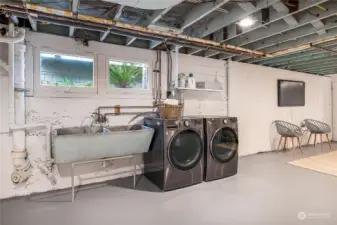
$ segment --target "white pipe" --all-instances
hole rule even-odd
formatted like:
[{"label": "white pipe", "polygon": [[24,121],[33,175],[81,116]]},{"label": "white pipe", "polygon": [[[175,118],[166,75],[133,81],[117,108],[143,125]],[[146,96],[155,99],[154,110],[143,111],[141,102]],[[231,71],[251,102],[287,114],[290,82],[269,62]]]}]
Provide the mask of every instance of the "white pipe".
[{"label": "white pipe", "polygon": [[14,131],[15,130],[22,130],[34,128],[45,128],[47,125],[43,123],[39,123],[41,124],[28,124],[18,125],[14,125],[10,126],[10,130]]},{"label": "white pipe", "polygon": [[[9,43],[8,46],[8,73],[9,79],[8,77],[9,83],[9,90],[8,94],[9,98],[9,121],[10,125],[13,125],[15,123],[14,118],[14,45],[13,43]],[[9,26],[9,35],[14,36],[14,24],[11,23]]]},{"label": "white pipe", "polygon": [[230,91],[231,84],[230,86],[231,78],[230,80],[231,76],[231,70],[232,60],[230,59],[227,60],[227,64],[226,71],[227,69],[226,80],[226,95],[227,101],[226,99],[227,103],[227,115],[229,118],[230,114],[230,101],[231,89]]},{"label": "white pipe", "polygon": [[175,47],[175,68],[174,79],[171,80],[174,80],[175,84],[175,88],[179,87],[178,86],[178,82],[179,66],[179,47],[177,44]]},{"label": "white pipe", "polygon": [[3,67],[8,73],[8,67],[7,63],[6,63],[0,59],[0,66]]},{"label": "white pipe", "polygon": [[[26,134],[24,130],[34,128],[45,128],[46,132],[45,144],[46,154],[45,166],[41,166],[39,162],[39,167],[44,169],[49,179],[51,175],[51,167],[53,163],[51,156],[51,124],[25,124],[25,100],[24,91],[20,91],[25,89],[25,53],[26,47],[22,44],[13,45],[24,40],[24,30],[20,30],[18,35],[14,38],[14,24],[9,24],[9,38],[0,37],[0,42],[5,42],[9,44],[8,53],[8,64],[7,69],[9,76],[9,102],[10,124],[10,129],[13,133],[12,141],[13,141],[12,159],[13,165],[16,170],[12,175],[11,178],[14,183],[21,183],[27,180],[29,176],[29,174],[25,172],[32,166],[27,158],[26,141]],[[17,80],[15,77],[14,65],[15,55],[14,47],[16,47],[20,68],[17,72]],[[15,88],[14,84],[15,80],[18,82],[16,84],[19,91],[15,91],[14,88]]]},{"label": "white pipe", "polygon": [[51,155],[51,138],[52,128],[51,124],[38,123],[36,124],[32,124],[14,125],[10,126],[10,130],[13,131],[19,130],[34,129],[41,129],[45,128],[45,145],[46,157],[45,157],[47,162],[51,162],[53,161]]},{"label": "white pipe", "polygon": [[[24,39],[24,32],[20,30],[19,35],[15,36],[15,28],[13,22],[9,26],[9,31],[8,33],[9,37],[0,37],[0,42],[4,42],[8,43],[8,66],[9,86],[9,90],[8,94],[9,98],[9,102],[10,126],[16,124],[21,125],[25,124],[25,105],[24,92],[14,92],[15,73],[14,69],[15,61],[15,46],[14,44]],[[30,177],[23,174],[32,166],[27,158],[26,143],[25,130],[19,130],[13,132],[12,141],[12,161],[13,165],[16,170],[12,174],[11,178],[14,183],[21,183]],[[19,63],[20,68],[17,72],[18,88],[23,90],[25,87],[24,72],[25,60],[24,56],[25,50],[25,46],[21,44],[17,46]]]},{"label": "white pipe", "polygon": [[[13,44],[18,43],[23,41],[25,36],[25,31],[22,29],[21,29],[18,32],[18,33],[15,37],[13,32],[13,34],[10,32],[8,37],[0,36],[0,42],[11,44]],[[9,26],[9,30],[11,30],[11,26],[13,26],[15,25],[11,23]]]}]

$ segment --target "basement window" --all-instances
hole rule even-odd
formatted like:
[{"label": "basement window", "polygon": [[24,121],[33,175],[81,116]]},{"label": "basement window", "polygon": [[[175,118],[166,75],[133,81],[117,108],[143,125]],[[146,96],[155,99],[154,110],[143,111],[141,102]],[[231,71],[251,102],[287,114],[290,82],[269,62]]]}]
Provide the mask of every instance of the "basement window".
[{"label": "basement window", "polygon": [[40,84],[43,86],[56,86],[65,87],[94,88],[94,58],[83,56],[56,53],[48,52],[40,52]]},{"label": "basement window", "polygon": [[125,88],[144,89],[148,89],[148,82],[149,84],[148,75],[148,64],[144,63],[143,63],[120,61],[110,59],[109,62],[109,84],[111,88]]}]

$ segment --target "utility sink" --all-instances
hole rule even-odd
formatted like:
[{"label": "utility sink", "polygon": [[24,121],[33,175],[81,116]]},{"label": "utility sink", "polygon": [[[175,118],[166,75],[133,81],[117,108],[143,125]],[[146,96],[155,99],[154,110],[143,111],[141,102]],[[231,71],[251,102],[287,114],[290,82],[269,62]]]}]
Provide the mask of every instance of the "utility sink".
[{"label": "utility sink", "polygon": [[75,127],[56,129],[53,134],[52,141],[53,153],[56,163],[66,163],[91,160],[137,154],[147,152],[151,143],[154,132],[152,128],[140,125],[133,125],[131,126],[103,126],[81,127]]}]

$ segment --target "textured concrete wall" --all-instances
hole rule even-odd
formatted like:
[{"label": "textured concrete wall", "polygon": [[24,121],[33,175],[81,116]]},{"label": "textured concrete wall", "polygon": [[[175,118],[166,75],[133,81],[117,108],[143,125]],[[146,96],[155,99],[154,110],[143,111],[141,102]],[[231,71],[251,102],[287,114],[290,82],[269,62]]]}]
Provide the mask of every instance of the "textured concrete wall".
[{"label": "textured concrete wall", "polygon": [[[26,115],[27,123],[51,123],[54,128],[77,126],[88,122],[86,118],[100,106],[127,105],[152,105],[152,72],[157,54],[153,51],[93,42],[86,48],[77,45],[73,39],[49,35],[27,32],[26,73],[26,86],[30,90],[26,98]],[[45,49],[64,52],[70,54],[81,54],[93,56],[96,60],[95,71],[95,87],[93,92],[80,91],[73,89],[65,89],[41,88],[38,81],[39,75],[37,68],[39,61],[37,57],[38,52]],[[44,131],[27,133],[27,149],[29,153],[29,158],[33,165],[33,175],[24,187],[17,187],[11,184],[10,175],[13,170],[10,153],[12,144],[10,135],[6,133],[1,136],[1,154],[2,158],[1,165],[2,198],[18,195],[25,195],[35,192],[39,192],[70,187],[69,165],[60,165],[55,172],[57,183],[54,187],[39,170],[36,166],[34,161],[38,158],[44,158],[45,136]],[[127,61],[149,63],[149,80],[150,88],[146,90],[113,89],[109,87],[107,72],[108,59],[123,60]],[[215,60],[183,55],[179,61],[179,71],[187,74],[193,73],[197,81],[207,81],[207,85],[220,87],[216,80],[220,80],[223,86],[225,79],[225,71],[224,62]],[[226,112],[226,105],[224,99],[225,92],[213,95],[208,93],[196,95],[186,92],[185,115],[207,114],[224,116]],[[77,167],[76,172],[82,176],[75,178],[75,184],[82,184],[93,183],[131,174],[111,175],[117,172],[130,170],[130,161],[126,160],[114,164],[102,170],[100,163]],[[8,115],[7,100],[7,77],[3,77],[1,96],[4,104],[1,104],[2,114],[2,127],[6,127]],[[134,116],[122,116],[118,117],[109,117],[109,123],[113,125],[125,125]],[[167,69],[165,52],[162,56],[162,75],[163,97],[166,90],[166,73]],[[142,157],[137,157],[138,162],[142,163]]]}]

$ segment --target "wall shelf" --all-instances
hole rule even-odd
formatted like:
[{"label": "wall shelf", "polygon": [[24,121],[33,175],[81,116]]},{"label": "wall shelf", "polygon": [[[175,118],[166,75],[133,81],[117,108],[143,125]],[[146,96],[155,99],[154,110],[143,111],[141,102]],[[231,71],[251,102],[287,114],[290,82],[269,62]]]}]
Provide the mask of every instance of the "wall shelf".
[{"label": "wall shelf", "polygon": [[176,89],[181,92],[189,91],[204,92],[222,92],[225,90],[219,89],[202,89],[194,88],[196,89],[190,88],[180,88],[180,87]]},{"label": "wall shelf", "polygon": [[185,99],[194,100],[223,100],[224,98],[224,94],[225,94],[223,89],[204,89],[180,88],[176,88],[176,91],[179,93],[181,102],[184,102]]}]

